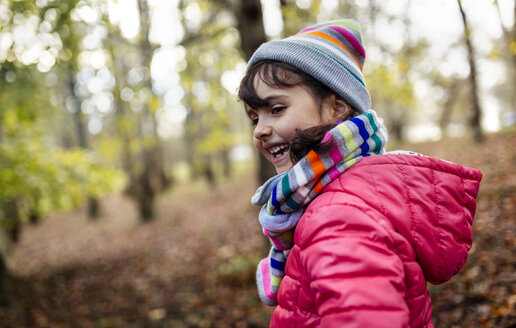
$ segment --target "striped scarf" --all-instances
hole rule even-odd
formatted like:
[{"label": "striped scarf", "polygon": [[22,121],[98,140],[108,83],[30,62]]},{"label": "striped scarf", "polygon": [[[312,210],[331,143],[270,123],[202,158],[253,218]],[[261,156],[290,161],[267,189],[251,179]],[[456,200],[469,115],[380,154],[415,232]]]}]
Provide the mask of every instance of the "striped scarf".
[{"label": "striped scarf", "polygon": [[372,109],[365,113],[357,116],[337,125],[325,134],[322,143],[332,143],[333,147],[326,153],[318,153],[312,150],[292,167],[290,171],[278,175],[268,180],[264,185],[260,187],[252,198],[252,204],[262,207],[259,214],[259,220],[265,235],[271,240],[272,246],[268,257],[259,262],[256,276],[259,294],[262,301],[266,304],[271,306],[277,304],[276,296],[281,281],[284,276],[285,263],[289,252],[294,244],[293,239],[294,229],[309,203],[331,182],[347,169],[364,157],[385,152],[385,144],[387,140],[387,132],[383,125],[383,121]]}]

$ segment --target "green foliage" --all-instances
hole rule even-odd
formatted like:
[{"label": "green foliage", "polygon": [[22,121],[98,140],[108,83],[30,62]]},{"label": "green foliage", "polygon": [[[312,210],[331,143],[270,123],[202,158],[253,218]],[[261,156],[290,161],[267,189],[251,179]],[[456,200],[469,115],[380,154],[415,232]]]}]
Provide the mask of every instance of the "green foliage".
[{"label": "green foliage", "polygon": [[196,36],[194,31],[188,33],[184,38],[190,42],[185,43],[186,53],[185,59],[186,67],[180,72],[181,84],[186,94],[183,102],[189,110],[186,118],[184,134],[185,142],[192,151],[189,155],[190,164],[200,163],[207,166],[206,160],[207,156],[214,159],[218,153],[226,151],[237,143],[236,133],[231,124],[235,117],[235,111],[241,111],[241,107],[235,102],[236,96],[224,88],[221,82],[221,77],[225,72],[234,70],[238,64],[243,62],[238,47],[238,38],[236,30],[233,28],[231,20],[225,19],[217,20],[212,17],[217,11],[221,16],[228,15],[229,8],[223,8],[218,4],[207,1],[198,1],[198,5],[202,13],[203,27],[203,35]]},{"label": "green foliage", "polygon": [[[32,216],[42,216],[52,211],[71,210],[81,205],[88,198],[98,199],[109,193],[120,191],[124,184],[124,175],[92,151],[70,148],[76,143],[69,130],[75,127],[71,119],[73,113],[66,110],[66,103],[71,97],[66,84],[60,84],[63,71],[75,74],[76,65],[67,62],[73,57],[66,53],[79,54],[78,45],[82,37],[77,34],[69,15],[78,1],[54,1],[47,6],[41,7],[32,1],[10,1],[4,9],[9,8],[8,15],[15,17],[4,26],[1,33],[9,34],[20,26],[24,26],[24,19],[38,22],[34,26],[34,42],[50,36],[49,31],[60,37],[61,44],[55,43],[47,49],[55,58],[56,66],[46,75],[37,63],[29,64],[24,59],[27,45],[13,43],[5,58],[0,59],[0,229],[10,230],[20,221],[28,220]],[[48,25],[43,28],[37,26],[44,23]],[[61,148],[61,143],[68,148]]]},{"label": "green foliage", "polygon": [[110,193],[121,191],[124,185],[124,176],[122,172],[113,167],[106,165],[93,153],[85,151],[81,149],[77,149],[72,151],[58,151],[56,154],[58,166],[63,169],[65,177],[64,181],[68,181],[76,184],[75,187],[81,186],[83,198],[88,197],[99,199]]},{"label": "green foliage", "polygon": [[390,110],[394,107],[403,108],[412,108],[415,104],[415,100],[412,83],[407,79],[402,78],[402,72],[407,68],[403,68],[406,63],[401,62],[399,68],[395,66],[379,65],[373,67],[369,66],[367,80],[368,84],[367,86],[373,99],[373,107],[386,107],[385,110]]},{"label": "green foliage", "polygon": [[9,62],[0,63],[0,101],[2,108],[0,111],[0,119],[2,132],[8,135],[13,135],[17,134],[34,122],[39,111],[45,112],[45,101],[42,95],[34,92],[43,81],[41,74],[18,64]]},{"label": "green foliage", "polygon": [[13,214],[0,208],[0,226],[5,229],[15,219],[27,220],[30,214],[44,215],[52,211],[65,210],[71,210],[79,206],[89,197],[97,199],[110,193],[120,191],[124,184],[124,177],[120,171],[105,165],[92,154],[80,149],[66,151],[58,148],[45,147],[42,143],[35,139],[15,139],[0,143],[0,188],[2,192],[0,196],[0,204],[15,204],[18,218],[11,218]]},{"label": "green foliage", "polygon": [[283,20],[284,28],[282,33],[284,37],[296,34],[299,30],[309,25],[317,23],[317,16],[320,12],[321,2],[320,0],[315,0],[308,3],[306,8],[299,7],[295,0],[285,0],[281,2],[281,8]]}]

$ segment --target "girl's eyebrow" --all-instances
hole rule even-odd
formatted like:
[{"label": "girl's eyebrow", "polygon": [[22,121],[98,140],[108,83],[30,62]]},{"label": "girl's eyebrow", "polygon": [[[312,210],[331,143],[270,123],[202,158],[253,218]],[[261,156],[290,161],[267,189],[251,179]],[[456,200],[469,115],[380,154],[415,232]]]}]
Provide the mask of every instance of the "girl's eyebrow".
[{"label": "girl's eyebrow", "polygon": [[280,102],[285,101],[289,98],[288,97],[287,95],[277,94],[279,95],[271,95],[264,98],[261,98],[261,101],[265,104],[264,107],[269,106],[271,106],[271,102]]},{"label": "girl's eyebrow", "polygon": [[266,107],[271,105],[271,102],[278,101],[287,101],[287,100],[289,96],[288,95],[278,94],[274,94],[268,96],[264,98],[258,98],[258,102],[259,102],[258,106],[255,108],[248,104],[246,106],[246,111],[248,115],[252,113],[256,113],[257,109],[262,107]]},{"label": "girl's eyebrow", "polygon": [[270,101],[277,100],[283,100],[289,96],[280,94],[278,95],[271,95],[262,99],[263,100],[268,103],[270,103]]}]

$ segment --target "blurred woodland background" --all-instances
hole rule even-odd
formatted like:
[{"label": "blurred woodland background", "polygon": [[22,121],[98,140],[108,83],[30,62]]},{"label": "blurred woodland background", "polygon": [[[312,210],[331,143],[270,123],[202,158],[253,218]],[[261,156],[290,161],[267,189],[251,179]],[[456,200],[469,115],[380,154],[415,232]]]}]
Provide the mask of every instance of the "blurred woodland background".
[{"label": "blurred woodland background", "polygon": [[390,134],[389,149],[406,148],[481,169],[484,173],[475,225],[475,243],[465,269],[448,283],[431,287],[436,327],[516,327],[516,61],[516,8],[514,0],[357,0],[353,1],[319,0],[0,0],[0,327],[265,327],[272,311],[259,302],[254,283],[255,265],[266,249],[250,198],[258,184],[275,172],[251,148],[251,125],[235,95],[249,56],[264,41],[293,34],[302,27],[324,20],[353,17],[361,23],[367,58],[364,72],[374,108],[385,118]]}]

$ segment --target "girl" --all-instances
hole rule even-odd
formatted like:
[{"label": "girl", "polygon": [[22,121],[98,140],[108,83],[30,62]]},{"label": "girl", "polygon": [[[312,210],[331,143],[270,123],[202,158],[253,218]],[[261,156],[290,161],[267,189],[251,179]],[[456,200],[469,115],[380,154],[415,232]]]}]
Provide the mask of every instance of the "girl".
[{"label": "girl", "polygon": [[365,55],[361,40],[359,24],[351,20],[341,20],[311,26],[288,38],[263,44],[253,55],[239,89],[239,95],[254,126],[253,142],[255,147],[275,166],[278,174],[259,188],[252,200],[254,204],[263,206],[258,217],[264,232],[271,240],[273,245],[269,256],[258,264],[257,279],[261,300],[269,305],[277,305],[271,320],[271,327],[433,327],[431,315],[431,301],[426,282],[437,284],[445,282],[461,269],[467,258],[472,242],[472,223],[481,175],[479,171],[440,160],[411,153],[385,153],[387,134],[382,121],[370,108],[370,99],[362,73]]}]

